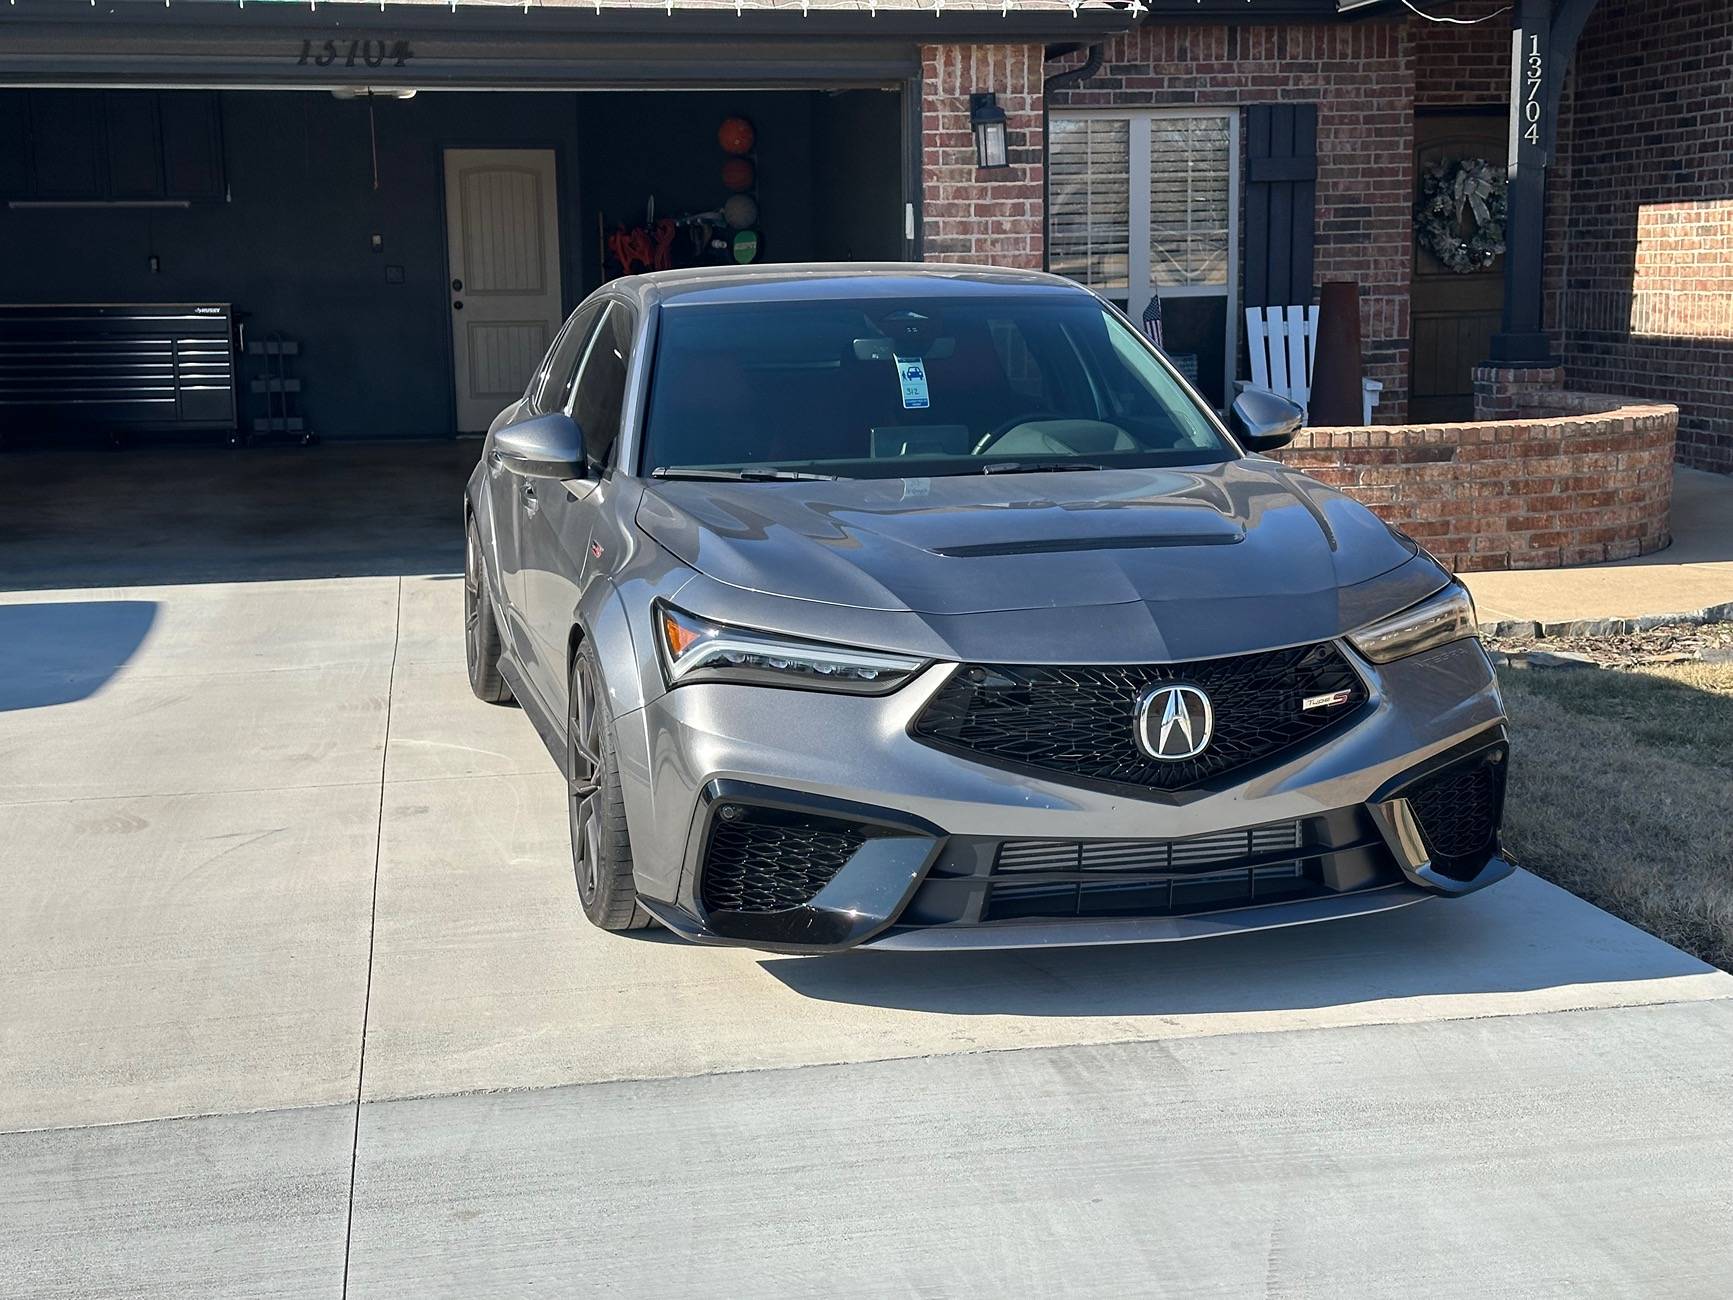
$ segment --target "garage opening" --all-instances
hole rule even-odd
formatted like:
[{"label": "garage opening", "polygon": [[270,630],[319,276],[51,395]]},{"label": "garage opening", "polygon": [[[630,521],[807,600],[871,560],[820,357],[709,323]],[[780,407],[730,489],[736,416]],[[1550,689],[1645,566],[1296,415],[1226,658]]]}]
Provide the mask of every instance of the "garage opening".
[{"label": "garage opening", "polygon": [[0,92],[0,436],[20,446],[87,436],[414,438],[478,432],[518,394],[566,314],[603,280],[630,271],[713,263],[899,259],[909,255],[903,91],[898,87],[856,86],[811,90],[481,91],[27,89]]}]

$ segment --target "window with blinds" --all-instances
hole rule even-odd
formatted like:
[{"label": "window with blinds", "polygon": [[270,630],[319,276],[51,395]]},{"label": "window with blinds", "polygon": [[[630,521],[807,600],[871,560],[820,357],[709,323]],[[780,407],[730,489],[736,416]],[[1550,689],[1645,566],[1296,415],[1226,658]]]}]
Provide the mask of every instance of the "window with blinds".
[{"label": "window with blinds", "polygon": [[1151,280],[1156,286],[1199,285],[1226,286],[1229,266],[1230,149],[1228,120],[1218,117],[1154,118],[1149,123],[1149,235]]},{"label": "window with blinds", "polygon": [[1056,118],[1050,123],[1049,146],[1048,243],[1050,269],[1110,296],[1124,296],[1130,286],[1130,120],[1091,117],[1087,118]]},{"label": "window with blinds", "polygon": [[1048,265],[1051,271],[1075,279],[1118,303],[1135,320],[1160,317],[1165,351],[1211,401],[1226,405],[1237,351],[1238,110],[1178,109],[1054,112],[1049,123]]}]

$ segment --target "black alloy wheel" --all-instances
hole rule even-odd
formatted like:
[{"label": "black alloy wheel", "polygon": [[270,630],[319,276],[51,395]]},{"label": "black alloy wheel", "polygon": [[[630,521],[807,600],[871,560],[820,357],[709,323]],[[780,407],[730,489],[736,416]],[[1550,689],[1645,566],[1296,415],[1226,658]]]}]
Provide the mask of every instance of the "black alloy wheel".
[{"label": "black alloy wheel", "polygon": [[617,932],[648,927],[653,919],[637,902],[631,850],[611,728],[602,693],[600,669],[587,641],[573,660],[569,682],[566,734],[567,740],[568,808],[574,870],[580,901],[587,917],[600,928]]}]

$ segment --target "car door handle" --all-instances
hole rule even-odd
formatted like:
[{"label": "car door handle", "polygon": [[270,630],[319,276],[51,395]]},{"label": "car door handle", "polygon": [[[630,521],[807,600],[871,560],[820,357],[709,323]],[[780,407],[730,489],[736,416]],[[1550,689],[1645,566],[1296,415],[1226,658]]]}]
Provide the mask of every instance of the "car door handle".
[{"label": "car door handle", "polygon": [[539,501],[532,485],[525,483],[522,488],[522,503],[526,514],[533,516],[539,509]]}]

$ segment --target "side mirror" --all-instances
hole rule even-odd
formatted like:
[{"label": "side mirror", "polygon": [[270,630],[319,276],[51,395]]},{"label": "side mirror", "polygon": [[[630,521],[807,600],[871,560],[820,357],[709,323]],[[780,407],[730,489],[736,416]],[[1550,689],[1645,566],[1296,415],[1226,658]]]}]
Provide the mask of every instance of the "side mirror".
[{"label": "side mirror", "polygon": [[523,476],[562,479],[583,478],[587,476],[587,465],[581,431],[576,423],[564,413],[556,412],[533,418],[498,431],[494,436],[493,453],[503,466],[512,472]]},{"label": "side mirror", "polygon": [[1248,387],[1235,398],[1231,408],[1239,439],[1248,450],[1259,452],[1274,450],[1287,445],[1304,423],[1305,409],[1284,396],[1267,389]]}]

